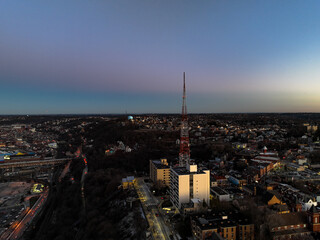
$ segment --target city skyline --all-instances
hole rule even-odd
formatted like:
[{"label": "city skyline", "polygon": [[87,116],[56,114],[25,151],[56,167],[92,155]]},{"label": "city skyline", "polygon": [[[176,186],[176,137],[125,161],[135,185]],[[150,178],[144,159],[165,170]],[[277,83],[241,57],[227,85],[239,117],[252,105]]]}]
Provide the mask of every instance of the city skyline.
[{"label": "city skyline", "polygon": [[191,1],[139,1],[78,2],[10,1],[0,3],[0,48],[1,114],[48,114],[133,113],[179,113],[181,109],[181,97],[182,75],[186,71],[188,113],[284,112],[320,112],[320,97],[318,93],[320,73],[320,31],[315,23],[319,21],[320,2],[311,1],[307,4],[303,1],[271,1],[265,2],[243,1],[217,1],[198,3]]}]

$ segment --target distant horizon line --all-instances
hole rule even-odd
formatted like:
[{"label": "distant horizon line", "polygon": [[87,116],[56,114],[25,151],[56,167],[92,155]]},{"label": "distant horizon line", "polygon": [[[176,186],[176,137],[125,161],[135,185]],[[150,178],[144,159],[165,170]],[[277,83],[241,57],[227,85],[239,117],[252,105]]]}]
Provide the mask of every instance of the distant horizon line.
[{"label": "distant horizon line", "polygon": [[[0,116],[58,116],[56,115],[63,116],[92,116],[96,116],[119,115],[123,116],[128,115],[181,115],[181,113],[51,113],[53,114],[46,113],[42,113],[44,114],[38,113],[40,114],[0,114]],[[199,112],[197,113],[188,113],[188,115],[207,114],[320,114],[320,112],[210,112],[212,113],[206,112]]]}]

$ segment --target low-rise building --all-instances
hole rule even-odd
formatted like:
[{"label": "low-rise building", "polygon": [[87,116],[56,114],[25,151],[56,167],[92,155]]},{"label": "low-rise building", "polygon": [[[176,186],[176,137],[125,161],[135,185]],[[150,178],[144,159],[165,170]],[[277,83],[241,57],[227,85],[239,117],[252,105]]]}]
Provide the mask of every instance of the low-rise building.
[{"label": "low-rise building", "polygon": [[221,202],[222,201],[231,201],[230,194],[226,191],[219,187],[214,187],[212,188],[211,189],[211,194]]},{"label": "low-rise building", "polygon": [[308,219],[308,223],[310,228],[313,232],[320,232],[320,209],[314,206],[312,206],[307,212]]},{"label": "low-rise building", "polygon": [[134,176],[127,176],[126,178],[122,178],[122,185],[123,189],[133,188],[135,181],[135,180]]},{"label": "low-rise building", "polygon": [[167,186],[169,187],[170,183],[170,168],[168,165],[167,159],[162,159],[158,160],[150,160],[150,178],[153,182],[156,187],[159,188]]},{"label": "low-rise building", "polygon": [[230,211],[226,212],[220,211],[222,212],[215,212],[199,215],[195,215],[191,216],[191,224],[193,236],[196,240],[201,240],[208,239],[217,233],[225,239],[230,240],[254,240],[254,224],[237,211]]},{"label": "low-rise building", "polygon": [[307,211],[313,206],[317,207],[315,206],[317,206],[317,201],[315,201],[315,199],[306,198],[304,202],[303,200],[301,203],[302,207],[302,211]]},{"label": "low-rise building", "polygon": [[298,212],[296,213],[278,214],[270,215],[269,218],[269,228],[271,235],[271,239],[275,240],[286,239],[304,239],[302,238],[311,234],[311,232],[307,227],[307,217],[306,213],[302,212]]}]

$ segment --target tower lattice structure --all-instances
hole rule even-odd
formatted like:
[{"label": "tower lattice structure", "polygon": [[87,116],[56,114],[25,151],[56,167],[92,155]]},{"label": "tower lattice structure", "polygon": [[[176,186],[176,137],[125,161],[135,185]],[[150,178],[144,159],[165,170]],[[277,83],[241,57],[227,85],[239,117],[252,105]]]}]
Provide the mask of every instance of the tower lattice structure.
[{"label": "tower lattice structure", "polygon": [[179,165],[180,167],[184,167],[188,164],[190,163],[190,153],[189,134],[188,119],[187,115],[186,96],[185,77],[185,71],[183,74],[183,94],[182,113],[181,129],[180,136],[180,146],[179,161]]}]

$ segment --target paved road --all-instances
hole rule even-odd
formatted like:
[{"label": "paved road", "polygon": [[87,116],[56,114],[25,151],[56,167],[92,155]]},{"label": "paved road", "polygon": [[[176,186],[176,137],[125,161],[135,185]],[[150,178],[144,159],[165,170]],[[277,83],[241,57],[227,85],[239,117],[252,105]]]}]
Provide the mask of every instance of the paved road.
[{"label": "paved road", "polygon": [[70,168],[71,163],[71,159],[66,165],[59,178],[59,182],[61,182],[61,181],[65,176],[68,172]]},{"label": "paved road", "polygon": [[19,222],[9,236],[4,239],[8,240],[15,239],[19,239],[22,235],[35,216],[36,216],[41,209],[48,195],[48,190],[43,193],[34,205],[27,213],[25,217]]},{"label": "paved road", "polygon": [[65,161],[69,161],[72,159],[68,158],[61,158],[63,159],[59,159],[41,160],[31,161],[17,162],[13,162],[0,164],[0,169],[3,169],[15,167],[20,167],[33,166],[50,165],[61,164],[65,162]]},{"label": "paved road", "polygon": [[84,188],[85,178],[88,172],[88,168],[87,161],[85,155],[81,154],[82,157],[85,165],[85,168],[83,170],[81,180],[81,194],[83,205],[84,210],[86,209],[85,200],[85,193]]},{"label": "paved road", "polygon": [[136,181],[135,187],[139,196],[141,202],[145,212],[147,220],[148,220],[153,237],[153,239],[170,239],[170,230],[166,225],[164,221],[164,218],[159,211],[158,208],[159,201],[158,200],[150,191],[148,187],[143,180],[144,179],[138,178]]}]

